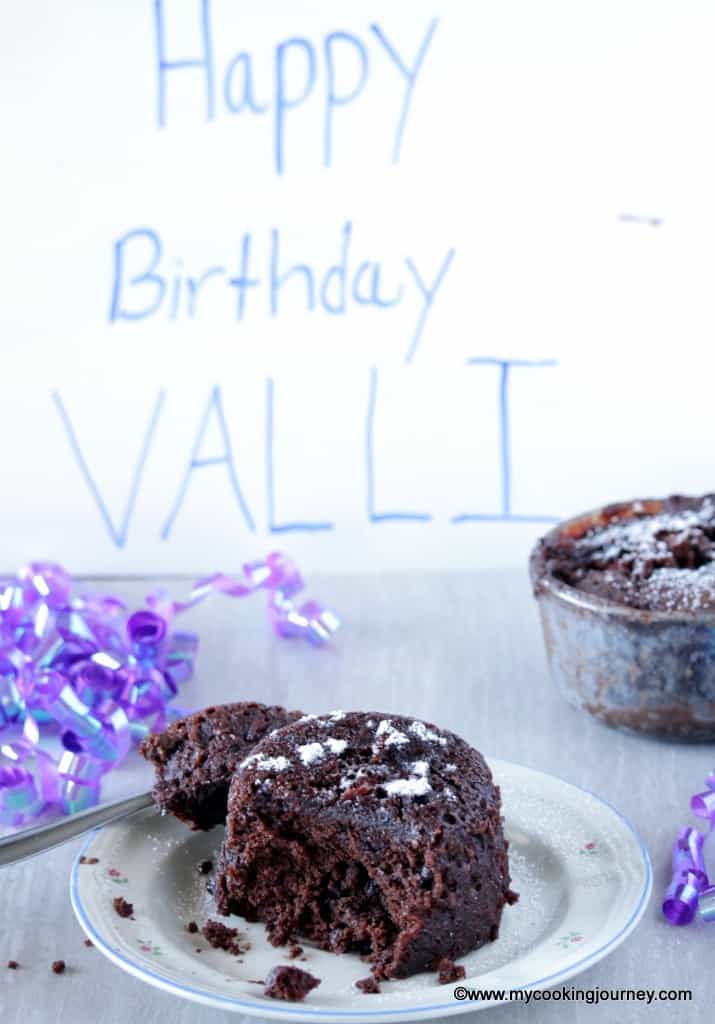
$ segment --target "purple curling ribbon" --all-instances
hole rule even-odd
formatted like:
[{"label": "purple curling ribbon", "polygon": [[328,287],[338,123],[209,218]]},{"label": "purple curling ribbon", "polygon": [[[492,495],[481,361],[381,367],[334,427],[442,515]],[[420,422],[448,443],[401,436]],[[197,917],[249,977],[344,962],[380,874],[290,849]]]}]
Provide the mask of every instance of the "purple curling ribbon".
[{"label": "purple curling ribbon", "polygon": [[[295,599],[305,585],[295,565],[280,553],[272,553],[263,561],[244,565],[243,580],[218,574],[197,582],[185,601],[173,601],[163,589],[147,596],[147,606],[131,614],[116,596],[84,594],[72,597],[72,578],[59,565],[34,563],[20,570],[15,579],[0,581],[0,825],[22,826],[49,810],[69,814],[98,803],[103,776],[118,766],[134,744],[183,713],[170,706],[181,685],[192,677],[198,645],[197,634],[171,630],[174,618],[216,592],[235,598],[266,591],[269,621],[278,636],[300,637],[317,646],[328,642],[341,623],[335,613],[311,600],[297,606]],[[40,746],[43,733],[55,736],[61,751],[56,757]]]},{"label": "purple curling ribbon", "polygon": [[[707,836],[694,827],[682,827],[672,847],[672,878],[661,910],[670,924],[678,926],[686,925],[692,922],[697,912],[704,921],[715,920],[715,886],[711,886],[706,869],[703,852]],[[699,817],[709,821],[709,835],[715,827],[715,772],[711,772],[706,779],[707,791],[692,796],[691,809]]]},{"label": "purple curling ribbon", "polygon": [[212,593],[220,593],[232,597],[246,597],[262,589],[267,592],[269,620],[277,634],[288,637],[301,637],[316,645],[321,645],[327,642],[339,627],[341,621],[334,612],[313,601],[309,601],[297,606],[293,598],[304,589],[305,584],[295,565],[278,551],[268,555],[265,561],[244,564],[244,579],[240,580],[219,573],[198,581],[184,602],[172,602],[163,591],[158,591],[147,599],[148,606],[169,622],[176,614],[196,605]]},{"label": "purple curling ribbon", "polygon": [[707,787],[707,791],[694,795],[691,799],[691,808],[694,814],[709,821],[712,827],[715,817],[715,772],[710,772],[705,781]]},{"label": "purple curling ribbon", "polygon": [[684,827],[680,831],[672,849],[672,862],[673,876],[663,904],[663,914],[672,925],[685,925],[692,921],[697,910],[700,893],[709,886],[703,858],[704,835],[694,828]]}]

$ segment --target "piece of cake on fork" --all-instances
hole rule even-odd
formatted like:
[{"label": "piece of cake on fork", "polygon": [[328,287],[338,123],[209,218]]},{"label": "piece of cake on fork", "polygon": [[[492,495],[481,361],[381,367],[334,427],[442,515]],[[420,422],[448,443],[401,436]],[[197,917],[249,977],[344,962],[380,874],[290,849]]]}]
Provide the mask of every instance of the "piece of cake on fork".
[{"label": "piece of cake on fork", "polygon": [[163,732],[149,735],[140,746],[141,754],[155,767],[156,779],[153,791],[154,801],[163,812],[171,813],[195,829],[209,829],[225,822],[229,786],[236,768],[259,741],[272,731],[300,718],[301,712],[254,702],[244,702],[209,707],[174,722]]}]

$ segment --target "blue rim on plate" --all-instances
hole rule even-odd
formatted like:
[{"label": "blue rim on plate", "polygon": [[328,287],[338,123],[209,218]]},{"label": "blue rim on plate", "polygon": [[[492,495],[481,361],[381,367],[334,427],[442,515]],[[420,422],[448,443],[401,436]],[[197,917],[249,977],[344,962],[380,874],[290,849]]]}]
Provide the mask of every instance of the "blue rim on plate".
[{"label": "blue rim on plate", "polygon": [[[175,982],[122,955],[112,948],[96,930],[88,917],[80,897],[78,888],[80,859],[101,829],[96,829],[88,835],[73,866],[70,878],[70,897],[74,912],[83,930],[97,948],[112,961],[134,976],[161,990],[200,1004],[240,1010],[255,1016],[259,1006],[255,1001],[247,1001],[239,997],[223,996],[209,990]],[[641,855],[644,872],[643,886],[636,905],[628,921],[606,943],[561,970],[521,985],[509,986],[512,991],[550,987],[560,980],[565,981],[582,971],[589,963],[601,960],[611,948],[618,945],[634,930],[644,911],[652,890],[653,875],[651,861],[646,847],[638,833],[628,820],[611,804],[591,791],[546,772],[528,768],[530,773],[558,781],[589,796],[608,809],[628,830],[636,842]],[[293,1004],[283,1007],[278,1002],[263,1011],[274,1017],[282,1015],[296,1019],[306,1018],[372,1020],[393,1018],[399,1015],[404,1020],[416,1015],[468,1012],[479,1008],[479,1000],[451,1001],[451,1002],[368,1010],[324,1009]],[[490,1001],[489,1006],[500,1004]]]}]

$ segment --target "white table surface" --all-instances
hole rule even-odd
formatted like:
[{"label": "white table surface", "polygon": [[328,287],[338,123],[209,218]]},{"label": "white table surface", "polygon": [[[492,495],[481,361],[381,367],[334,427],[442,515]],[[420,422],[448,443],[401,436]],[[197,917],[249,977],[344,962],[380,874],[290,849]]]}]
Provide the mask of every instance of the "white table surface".
[{"label": "white table surface", "polygon": [[[715,925],[673,929],[663,922],[659,908],[668,874],[669,849],[678,826],[689,821],[688,800],[713,765],[713,746],[668,744],[614,732],[564,704],[547,676],[537,615],[524,574],[376,575],[312,577],[309,592],[339,610],[345,623],[332,648],[320,650],[275,638],[267,626],[261,597],[236,602],[217,596],[184,617],[184,624],[201,632],[197,678],[183,689],[178,702],[191,707],[231,700],[254,699],[317,712],[340,707],[411,713],[456,731],[486,753],[553,773],[595,792],[617,807],[637,828],[650,851],[655,873],[654,895],[639,928],[613,955],[573,980],[578,987],[693,989],[693,1003],[644,1005],[635,1003],[510,1005],[453,1018],[467,1022],[569,1022],[704,1021],[711,1016],[715,989]],[[52,1021],[160,1024],[243,1024],[248,1019],[194,1005],[153,989],[113,967],[96,949],[86,948],[70,906],[67,881],[79,843],[73,843],[0,873],[0,1010],[2,1023],[45,1024]],[[105,786],[108,800],[149,787],[151,772],[133,755]],[[148,588],[142,582],[122,582],[110,586],[138,604]],[[63,957],[69,967],[62,977],[50,973],[51,961]],[[23,964],[18,972],[4,969],[10,957]],[[173,583],[177,596],[183,592],[182,583]]]}]

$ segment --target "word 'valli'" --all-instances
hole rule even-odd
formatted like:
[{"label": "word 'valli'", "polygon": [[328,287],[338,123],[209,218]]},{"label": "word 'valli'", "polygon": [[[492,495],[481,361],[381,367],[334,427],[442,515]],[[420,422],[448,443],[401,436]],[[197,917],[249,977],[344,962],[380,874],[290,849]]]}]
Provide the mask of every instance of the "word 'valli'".
[{"label": "word 'valli'", "polygon": [[[253,502],[244,496],[224,411],[222,389],[216,385],[211,391],[201,419],[186,467],[160,532],[162,540],[169,540],[188,492],[204,471],[220,471],[226,474],[228,489],[247,530],[256,532],[256,522],[252,510]],[[455,525],[472,522],[542,522],[555,520],[552,515],[517,512],[512,507],[511,488],[512,480],[509,401],[509,381],[512,370],[529,370],[556,366],[555,360],[513,360],[479,357],[468,360],[468,364],[497,369],[500,400],[499,426],[501,473],[500,511],[496,513],[462,512],[451,517],[450,522]],[[140,490],[146,463],[160,425],[167,394],[161,390],[156,399],[135,464],[129,497],[121,521],[117,524],[111,514],[89,466],[69,412],[59,392],[53,392],[53,399],[64,427],[69,444],[87,488],[93,499],[113,543],[120,548],[126,545],[136,500]],[[375,437],[375,420],[378,401],[378,371],[373,367],[370,371],[364,431],[364,474],[367,521],[372,524],[395,522],[430,523],[434,517],[427,511],[382,508],[376,489],[374,464],[377,448]],[[270,377],[266,379],[265,421],[266,531],[270,533],[302,532],[315,533],[335,530],[336,524],[328,520],[312,521],[282,519],[276,509],[274,455],[274,382]],[[207,449],[206,434],[213,425],[221,438],[219,451]]]}]

